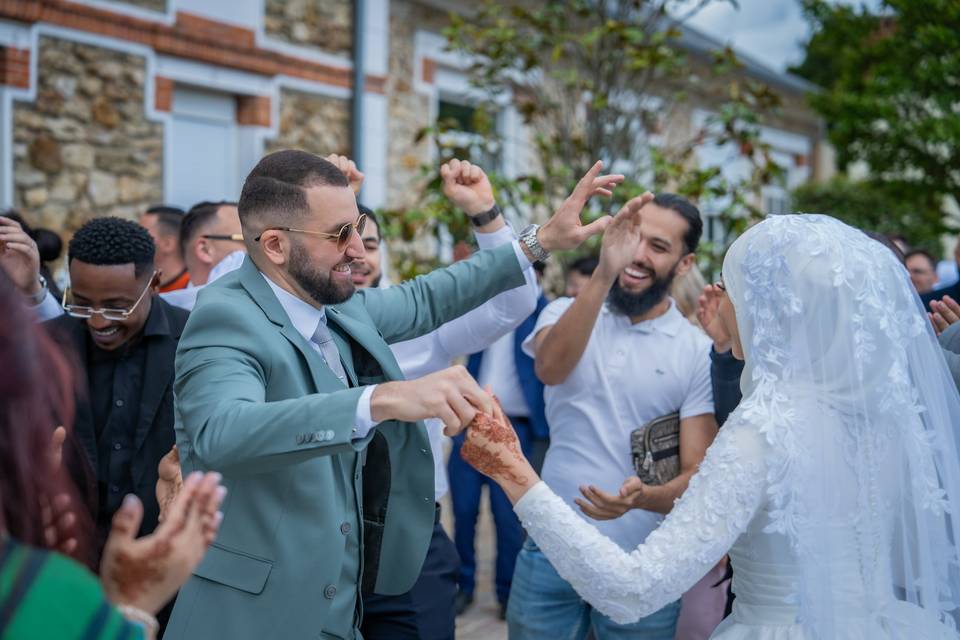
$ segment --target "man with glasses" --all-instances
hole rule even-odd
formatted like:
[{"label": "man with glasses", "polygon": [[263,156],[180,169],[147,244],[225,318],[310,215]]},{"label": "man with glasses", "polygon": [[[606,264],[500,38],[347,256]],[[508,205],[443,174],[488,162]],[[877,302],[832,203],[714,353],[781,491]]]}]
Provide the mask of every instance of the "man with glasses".
[{"label": "man with glasses", "polygon": [[173,372],[176,347],[189,314],[164,302],[156,295],[160,278],[154,263],[155,244],[146,230],[138,224],[117,217],[94,218],[79,229],[68,245],[68,263],[71,285],[64,292],[63,307],[67,313],[46,323],[52,334],[76,360],[86,375],[86,385],[79,391],[71,442],[64,450],[70,466],[82,489],[88,479],[92,512],[97,528],[97,553],[110,530],[111,519],[127,494],[136,494],[145,508],[140,535],[150,533],[157,525],[159,508],[155,494],[159,461],[174,444]]},{"label": "man with glasses", "polygon": [[239,267],[246,253],[236,202],[222,201],[218,202],[204,201],[193,206],[183,218],[180,228],[179,244],[189,277],[187,288],[160,294],[169,303],[189,311],[195,306],[198,293],[203,286],[234,269]]},{"label": "man with glasses", "polygon": [[435,525],[434,461],[423,419],[439,416],[450,434],[462,430],[479,411],[492,411],[492,401],[462,367],[452,367],[416,380],[405,380],[387,344],[424,335],[499,293],[525,284],[524,267],[549,252],[573,248],[605,227],[608,219],[582,226],[579,215],[589,196],[605,192],[623,177],[599,177],[599,162],[547,224],[525,230],[520,239],[394,288],[355,291],[350,264],[365,253],[361,238],[366,224],[346,177],[334,164],[303,151],[280,151],[264,157],[245,180],[238,208],[249,257],[240,268],[202,291],[177,352],[177,442],[184,474],[197,469],[219,469],[230,492],[218,540],[179,595],[170,626],[171,638],[356,638],[361,617],[360,589],[391,595],[408,592],[420,572]]}]

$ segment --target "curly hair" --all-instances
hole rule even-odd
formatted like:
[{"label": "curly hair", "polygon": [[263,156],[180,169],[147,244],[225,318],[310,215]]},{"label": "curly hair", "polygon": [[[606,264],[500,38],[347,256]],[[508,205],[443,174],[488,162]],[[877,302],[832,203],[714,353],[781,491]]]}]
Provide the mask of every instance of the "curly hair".
[{"label": "curly hair", "polygon": [[144,273],[154,269],[155,244],[147,230],[134,222],[116,217],[101,217],[92,219],[81,227],[72,238],[68,247],[68,263],[75,259],[88,264],[100,266],[109,265],[134,264],[135,276],[139,278]]}]

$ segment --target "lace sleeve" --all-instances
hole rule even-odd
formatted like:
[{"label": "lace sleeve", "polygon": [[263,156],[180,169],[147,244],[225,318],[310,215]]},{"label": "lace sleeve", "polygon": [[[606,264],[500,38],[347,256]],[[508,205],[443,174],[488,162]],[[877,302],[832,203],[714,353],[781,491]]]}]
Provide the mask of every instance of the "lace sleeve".
[{"label": "lace sleeve", "polygon": [[619,624],[634,622],[676,600],[718,562],[743,532],[763,501],[766,482],[763,461],[766,442],[755,427],[735,419],[736,412],[708,450],[698,472],[691,478],[688,488],[661,524],[637,549],[628,553],[601,534],[541,482],[525,494],[514,507],[524,527],[562,577],[568,581],[585,600]]}]

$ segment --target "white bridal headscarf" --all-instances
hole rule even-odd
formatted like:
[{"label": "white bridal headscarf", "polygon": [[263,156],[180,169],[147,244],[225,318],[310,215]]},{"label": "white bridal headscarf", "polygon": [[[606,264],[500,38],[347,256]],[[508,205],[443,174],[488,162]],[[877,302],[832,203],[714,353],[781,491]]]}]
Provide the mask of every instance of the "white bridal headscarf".
[{"label": "white bridal headscarf", "polygon": [[960,400],[934,334],[904,267],[889,249],[857,230],[825,215],[772,216],[750,229],[732,245],[724,261],[723,277],[736,312],[747,365],[742,378],[742,417],[760,427],[775,453],[770,469],[769,497],[774,509],[769,530],[786,534],[800,560],[800,620],[817,638],[834,638],[842,613],[832,607],[831,596],[854,584],[866,615],[883,627],[894,600],[913,602],[953,627],[960,596],[960,558],[956,536],[960,535],[960,470],[957,431],[960,427]]}]

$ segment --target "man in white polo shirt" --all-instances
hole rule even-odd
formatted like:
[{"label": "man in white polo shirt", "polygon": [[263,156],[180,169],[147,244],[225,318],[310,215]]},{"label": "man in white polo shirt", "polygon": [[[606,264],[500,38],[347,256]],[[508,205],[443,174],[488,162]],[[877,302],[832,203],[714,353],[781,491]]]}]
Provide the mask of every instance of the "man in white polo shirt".
[{"label": "man in white polo shirt", "polygon": [[[536,360],[536,373],[545,384],[546,415],[551,428],[551,440],[541,477],[559,495],[594,519],[599,530],[629,551],[641,544],[685,489],[716,432],[710,376],[709,339],[683,317],[668,294],[672,280],[692,268],[703,225],[698,210],[686,200],[670,193],[646,197],[640,225],[629,232],[604,238],[599,265],[576,298],[561,298],[545,308],[524,347]],[[618,625],[591,608],[554,569],[529,538],[517,561],[507,613],[511,640],[529,640],[556,637],[583,639],[591,627],[597,640],[626,638],[673,640],[679,601],[633,624]],[[634,476],[630,448],[630,432],[656,418],[679,411],[681,475],[663,486],[642,486]]]}]

